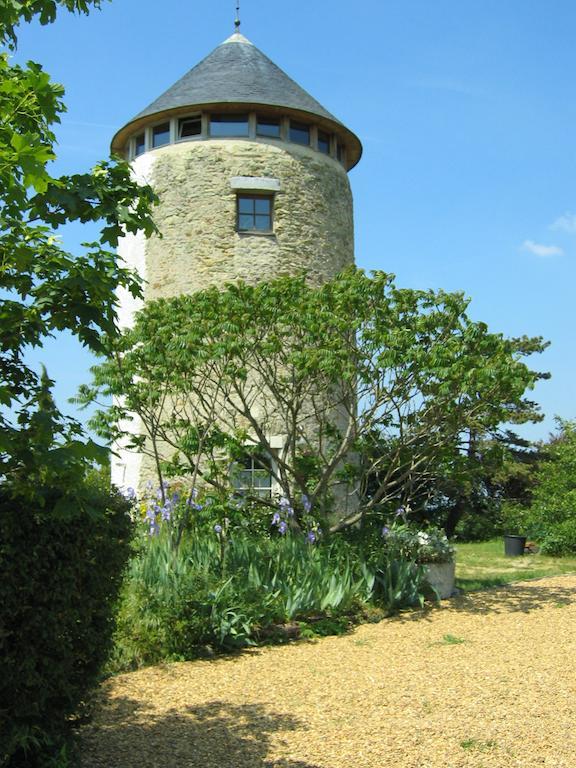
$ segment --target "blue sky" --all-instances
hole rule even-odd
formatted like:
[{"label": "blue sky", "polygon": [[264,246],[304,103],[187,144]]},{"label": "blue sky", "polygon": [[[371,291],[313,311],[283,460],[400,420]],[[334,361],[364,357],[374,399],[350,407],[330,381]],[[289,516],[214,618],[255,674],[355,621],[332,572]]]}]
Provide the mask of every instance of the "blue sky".
[{"label": "blue sky", "polygon": [[[574,97],[576,5],[572,0],[435,0],[368,0],[356,5],[340,0],[283,4],[260,0],[242,0],[242,32],[362,139],[365,155],[350,176],[355,201],[356,261],[360,267],[394,272],[400,286],[464,291],[472,299],[470,314],[505,335],[541,335],[552,342],[548,351],[533,362],[535,368],[552,371],[552,380],[538,385],[535,395],[547,417],[543,424],[525,428],[526,437],[544,438],[553,427],[553,416],[576,417],[572,383],[576,372],[573,338],[576,273],[576,101]],[[17,58],[38,60],[66,89],[68,111],[59,130],[59,172],[82,171],[107,155],[112,134],[232,33],[235,1],[116,0],[88,18],[63,14],[53,27],[23,26]],[[57,393],[61,405],[89,375],[90,356],[70,339],[61,337],[33,355],[57,381]],[[74,227],[65,234],[71,249],[94,234]]]}]

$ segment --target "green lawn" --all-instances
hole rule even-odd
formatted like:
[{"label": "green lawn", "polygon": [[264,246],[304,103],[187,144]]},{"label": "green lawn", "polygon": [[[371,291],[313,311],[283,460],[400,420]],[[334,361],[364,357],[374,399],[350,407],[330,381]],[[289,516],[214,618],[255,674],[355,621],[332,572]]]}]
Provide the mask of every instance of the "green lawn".
[{"label": "green lawn", "polygon": [[536,554],[526,554],[520,557],[505,557],[504,552],[504,543],[502,538],[485,542],[456,544],[456,586],[467,591],[505,584],[521,580],[562,574],[576,571],[576,557],[557,558]]}]

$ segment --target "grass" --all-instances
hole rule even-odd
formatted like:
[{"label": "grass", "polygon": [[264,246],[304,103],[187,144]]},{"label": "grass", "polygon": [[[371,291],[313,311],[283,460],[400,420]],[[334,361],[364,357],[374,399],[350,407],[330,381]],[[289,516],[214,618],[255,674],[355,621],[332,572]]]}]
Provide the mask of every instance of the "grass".
[{"label": "grass", "polygon": [[457,637],[453,635],[449,634],[445,634],[440,642],[441,644],[446,645],[453,645],[465,643],[467,641],[463,638]]},{"label": "grass", "polygon": [[485,752],[490,750],[497,746],[495,740],[489,740],[485,741],[477,739],[468,739],[461,742],[460,745],[464,750]]},{"label": "grass", "polygon": [[503,538],[484,542],[457,544],[456,565],[456,587],[468,591],[503,585],[517,581],[576,572],[576,557],[557,558],[538,554],[526,554],[520,557],[505,557]]}]

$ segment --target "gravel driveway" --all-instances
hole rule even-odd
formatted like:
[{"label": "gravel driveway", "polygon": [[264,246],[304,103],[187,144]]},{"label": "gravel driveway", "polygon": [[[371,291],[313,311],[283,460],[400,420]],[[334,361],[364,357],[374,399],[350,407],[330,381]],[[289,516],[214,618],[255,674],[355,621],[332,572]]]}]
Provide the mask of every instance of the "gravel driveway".
[{"label": "gravel driveway", "polygon": [[113,678],[102,687],[100,704],[92,723],[83,729],[83,768],[388,768],[576,768],[576,574],[533,581],[452,599],[425,613],[408,613],[377,624],[361,626],[350,635],[250,651],[235,657],[154,667]]}]

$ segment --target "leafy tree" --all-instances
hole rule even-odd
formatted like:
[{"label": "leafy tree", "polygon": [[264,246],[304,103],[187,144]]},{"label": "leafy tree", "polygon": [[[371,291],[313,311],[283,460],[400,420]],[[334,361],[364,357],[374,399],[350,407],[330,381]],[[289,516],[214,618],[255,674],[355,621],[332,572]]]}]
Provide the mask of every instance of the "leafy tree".
[{"label": "leafy tree", "polygon": [[[68,330],[93,351],[103,351],[103,339],[116,335],[114,293],[119,286],[139,295],[139,279],[117,264],[113,250],[124,232],[155,231],[150,212],[155,198],[151,189],[134,184],[127,163],[114,159],[98,164],[91,172],[65,176],[53,176],[50,165],[55,158],[54,128],[64,110],[62,86],[53,83],[39,64],[11,65],[6,50],[0,54],[0,581],[2,585],[0,608],[0,765],[12,768],[43,768],[68,765],[68,741],[71,719],[97,680],[98,670],[108,650],[113,624],[113,610],[128,553],[131,528],[126,500],[87,482],[93,460],[104,460],[107,452],[86,438],[78,422],[61,414],[51,397],[52,382],[45,371],[39,375],[26,363],[26,352],[60,330]],[[0,0],[0,42],[8,49],[16,48],[18,23],[38,17],[42,24],[53,21],[59,8],[85,13],[100,0]],[[84,252],[75,256],[64,248],[58,236],[59,227],[71,221],[100,223],[100,239],[83,245]]]},{"label": "leafy tree", "polygon": [[[546,445],[548,460],[542,462],[538,470],[531,511],[531,533],[540,538],[559,538],[554,548],[557,552],[548,547],[550,553],[565,554],[576,551],[576,421],[558,420],[559,431]],[[564,545],[559,539],[565,540]]]},{"label": "leafy tree", "polygon": [[[0,56],[0,318],[0,475],[18,477],[14,472],[23,460],[23,423],[43,398],[39,376],[25,363],[26,350],[41,343],[56,331],[68,329],[90,349],[102,351],[102,333],[111,336],[115,333],[115,290],[121,285],[136,295],[141,291],[136,277],[117,264],[113,249],[122,233],[144,230],[148,235],[155,229],[149,213],[154,199],[152,189],[135,185],[126,162],[114,160],[100,163],[89,173],[56,177],[50,173],[50,164],[55,158],[55,136],[53,130],[65,109],[62,99],[65,90],[52,82],[39,64],[30,62],[24,67],[9,64],[7,52]],[[90,6],[98,7],[101,3],[81,0],[24,0],[4,0],[0,5],[0,40],[11,49],[16,46],[16,25],[37,15],[42,23],[53,21],[59,7],[87,13]],[[84,244],[85,253],[76,256],[65,250],[57,235],[58,227],[73,221],[102,223],[99,241]],[[72,449],[77,452],[81,444],[79,429],[70,421]],[[47,444],[43,453],[33,452],[40,466],[51,449]],[[96,455],[93,443],[87,443],[87,459]]]},{"label": "leafy tree", "polygon": [[[467,301],[462,295],[396,288],[390,275],[377,272],[370,277],[352,267],[333,281],[318,288],[309,285],[304,277],[287,277],[255,286],[240,284],[147,304],[117,347],[115,358],[95,369],[95,387],[83,391],[84,403],[95,399],[103,392],[116,398],[115,407],[98,415],[96,427],[110,439],[132,439],[132,449],[151,453],[155,464],[169,472],[220,488],[227,486],[229,462],[247,449],[273,456],[272,470],[275,481],[296,511],[295,524],[302,524],[310,511],[324,521],[336,504],[339,518],[329,517],[332,532],[384,511],[391,504],[416,504],[449,470],[462,476],[466,473],[466,445],[470,435],[494,433],[502,422],[531,409],[523,394],[540,377],[522,362],[524,356],[543,347],[541,340],[508,340],[466,317]],[[142,434],[130,438],[126,423],[134,413],[142,421]],[[355,496],[361,503],[343,503]]]}]

